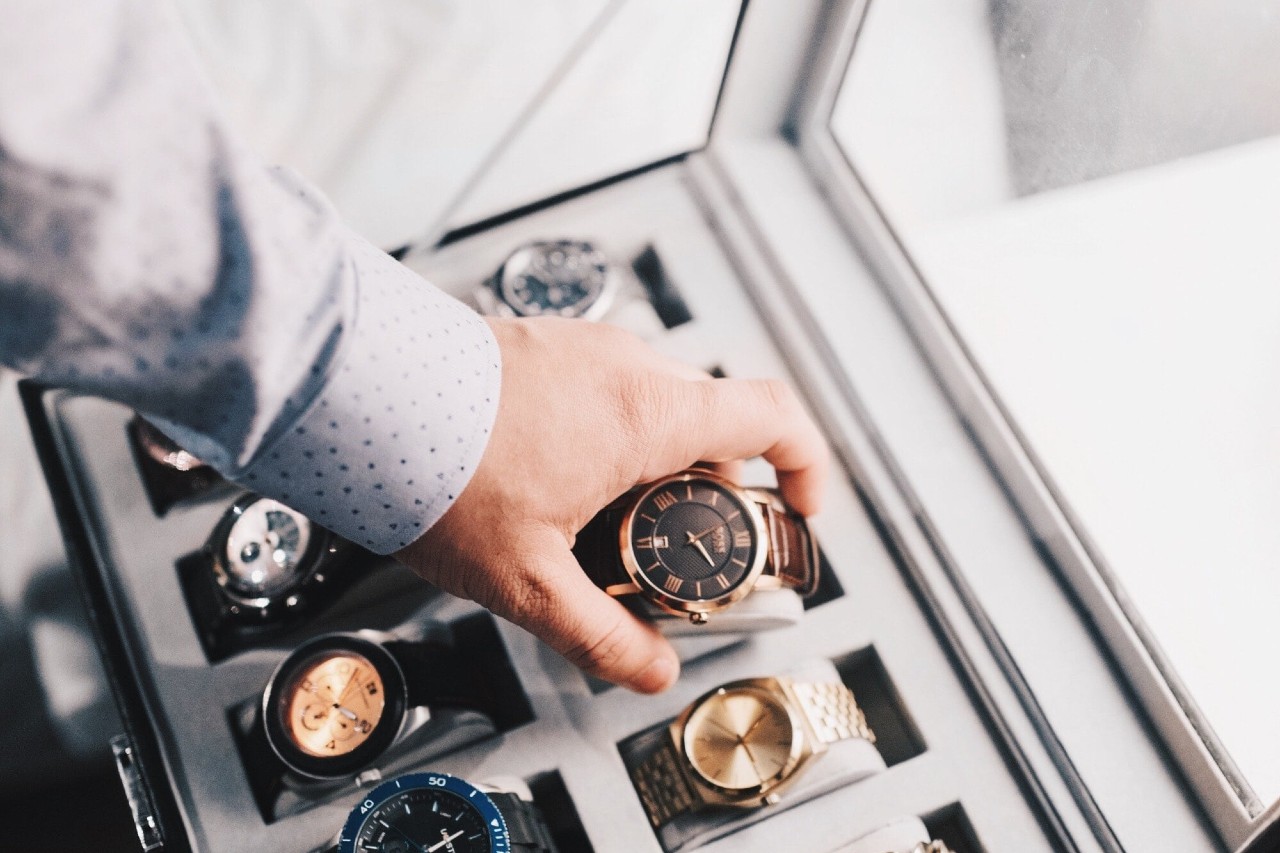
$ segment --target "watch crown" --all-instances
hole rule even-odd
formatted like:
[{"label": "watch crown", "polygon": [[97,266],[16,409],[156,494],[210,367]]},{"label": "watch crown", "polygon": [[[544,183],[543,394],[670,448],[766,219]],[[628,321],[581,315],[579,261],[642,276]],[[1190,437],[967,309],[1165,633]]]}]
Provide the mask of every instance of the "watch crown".
[{"label": "watch crown", "polygon": [[707,624],[708,620],[707,614],[699,612],[690,614],[690,620],[692,624],[699,625]]}]

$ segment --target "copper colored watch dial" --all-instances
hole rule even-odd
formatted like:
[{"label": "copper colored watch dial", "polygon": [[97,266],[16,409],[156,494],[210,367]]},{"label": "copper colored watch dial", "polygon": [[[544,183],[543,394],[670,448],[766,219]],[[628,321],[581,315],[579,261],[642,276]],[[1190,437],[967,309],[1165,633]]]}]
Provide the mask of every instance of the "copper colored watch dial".
[{"label": "copper colored watch dial", "polygon": [[285,684],[280,696],[279,712],[283,715],[284,730],[297,748],[307,755],[324,758],[348,754],[366,742],[381,721],[386,702],[383,680],[374,665],[362,655],[347,651],[322,653],[302,663]]}]

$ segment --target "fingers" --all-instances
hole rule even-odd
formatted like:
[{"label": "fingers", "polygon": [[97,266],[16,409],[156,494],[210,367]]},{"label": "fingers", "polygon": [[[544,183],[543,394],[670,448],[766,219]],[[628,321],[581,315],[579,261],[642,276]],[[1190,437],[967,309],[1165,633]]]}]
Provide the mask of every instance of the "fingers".
[{"label": "fingers", "polygon": [[779,485],[787,501],[800,513],[810,516],[820,509],[822,491],[829,463],[826,442],[789,385],[779,380],[718,379],[684,383],[684,399],[677,399],[669,409],[674,422],[654,449],[650,463],[652,476],[661,476],[700,460],[719,462],[762,456],[777,470]]},{"label": "fingers", "polygon": [[513,587],[492,609],[537,636],[570,661],[592,675],[643,693],[657,693],[670,687],[679,675],[680,663],[672,647],[651,625],[643,622],[589,581],[560,533],[551,529],[528,536],[524,541],[524,562],[510,580]]}]

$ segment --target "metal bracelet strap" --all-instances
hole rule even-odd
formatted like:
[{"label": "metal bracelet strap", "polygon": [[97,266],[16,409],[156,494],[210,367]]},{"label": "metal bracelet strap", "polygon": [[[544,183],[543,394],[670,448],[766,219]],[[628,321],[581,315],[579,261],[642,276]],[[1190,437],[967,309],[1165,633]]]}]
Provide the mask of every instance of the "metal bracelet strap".
[{"label": "metal bracelet strap", "polygon": [[757,489],[758,493],[769,499],[761,504],[769,537],[769,555],[768,570],[777,576],[785,585],[794,589],[803,597],[811,595],[817,588],[819,577],[819,563],[816,544],[805,519],[789,509],[774,489]]},{"label": "metal bracelet strap", "polygon": [[508,836],[511,846],[522,853],[557,853],[557,849],[543,815],[535,804],[524,800],[514,793],[489,793],[489,797],[495,803],[507,824]]},{"label": "metal bracelet strap", "polygon": [[691,810],[696,801],[680,767],[681,759],[673,742],[665,732],[659,744],[632,772],[632,779],[643,806],[654,829],[660,828],[676,816]]},{"label": "metal bracelet strap", "polygon": [[857,704],[853,692],[840,682],[793,682],[790,686],[818,737],[825,744],[856,737],[875,743],[875,735],[868,725],[864,714]]}]

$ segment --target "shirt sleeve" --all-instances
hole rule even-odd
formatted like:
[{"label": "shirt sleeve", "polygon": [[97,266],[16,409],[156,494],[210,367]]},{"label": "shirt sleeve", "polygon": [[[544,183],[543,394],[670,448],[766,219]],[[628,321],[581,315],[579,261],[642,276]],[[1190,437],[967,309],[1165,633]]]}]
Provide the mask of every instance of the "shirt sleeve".
[{"label": "shirt sleeve", "polygon": [[500,365],[496,344],[484,320],[345,228],[322,196],[295,174],[263,166],[228,130],[168,8],[155,0],[12,0],[0,32],[0,362],[43,381],[115,399],[148,416],[183,446],[244,487],[282,501],[351,540],[383,554],[407,545],[444,513],[465,487],[484,450],[498,403]]}]

